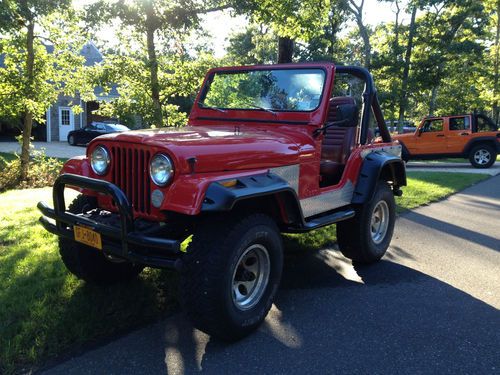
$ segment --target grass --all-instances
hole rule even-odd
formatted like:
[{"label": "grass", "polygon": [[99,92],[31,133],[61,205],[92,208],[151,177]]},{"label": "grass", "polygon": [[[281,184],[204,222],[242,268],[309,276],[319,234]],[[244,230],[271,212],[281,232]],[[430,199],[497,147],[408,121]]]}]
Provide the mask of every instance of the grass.
[{"label": "grass", "polygon": [[[37,222],[39,214],[35,207],[39,200],[51,201],[51,188],[14,190],[0,194],[0,304],[0,373],[27,372],[46,360],[69,350],[77,350],[90,343],[109,338],[164,317],[177,308],[177,281],[175,272],[146,269],[137,280],[129,283],[105,287],[97,287],[80,282],[66,270],[59,257],[56,237],[46,232]],[[484,175],[411,172],[403,196],[397,200],[399,212],[437,200],[485,178]],[[285,238],[286,250],[303,250],[323,248],[335,243],[335,231],[332,226],[303,235],[290,235]]]},{"label": "grass", "polygon": [[45,231],[36,221],[40,215],[35,206],[38,200],[51,201],[51,188],[15,190],[0,194],[0,300],[0,373],[25,372],[42,360],[56,355],[71,348],[76,348],[86,343],[112,336],[164,316],[177,306],[176,292],[176,275],[172,272],[147,269],[141,275],[138,281],[106,287],[96,287],[80,281],[66,271],[58,253],[56,237]]}]

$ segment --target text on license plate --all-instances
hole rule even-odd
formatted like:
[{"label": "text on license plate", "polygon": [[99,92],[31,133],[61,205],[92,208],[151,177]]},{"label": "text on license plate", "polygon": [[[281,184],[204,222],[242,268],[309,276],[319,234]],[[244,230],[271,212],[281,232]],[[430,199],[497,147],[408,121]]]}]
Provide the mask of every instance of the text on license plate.
[{"label": "text on license plate", "polygon": [[89,246],[102,250],[102,244],[101,237],[100,233],[94,231],[85,227],[74,225],[74,232],[75,240]]}]

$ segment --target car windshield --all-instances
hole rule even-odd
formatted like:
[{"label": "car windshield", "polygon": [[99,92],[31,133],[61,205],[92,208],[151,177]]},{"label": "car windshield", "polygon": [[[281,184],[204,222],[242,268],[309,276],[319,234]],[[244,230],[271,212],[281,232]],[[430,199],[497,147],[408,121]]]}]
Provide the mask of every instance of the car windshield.
[{"label": "car windshield", "polygon": [[123,125],[119,124],[107,124],[108,130],[115,131],[125,131],[129,130],[129,128]]},{"label": "car windshield", "polygon": [[200,106],[206,108],[255,110],[255,109],[275,111],[311,111],[316,109],[319,105],[325,81],[325,72],[321,69],[292,69],[270,70],[258,70],[231,72],[219,72],[214,74],[207,85],[200,101]]}]

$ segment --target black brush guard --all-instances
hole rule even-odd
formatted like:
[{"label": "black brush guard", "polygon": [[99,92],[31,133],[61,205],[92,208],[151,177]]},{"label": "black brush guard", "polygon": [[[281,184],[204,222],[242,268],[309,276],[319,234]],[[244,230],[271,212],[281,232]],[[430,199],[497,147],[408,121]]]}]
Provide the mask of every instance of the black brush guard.
[{"label": "black brush guard", "polygon": [[[74,240],[74,233],[72,229],[73,225],[81,225],[89,228],[99,233],[102,238],[103,252],[107,255],[125,260],[130,262],[158,268],[180,268],[180,241],[145,235],[135,230],[132,206],[123,191],[115,185],[109,182],[92,178],[71,174],[62,174],[55,181],[53,191],[54,209],[50,208],[45,202],[39,202],[37,206],[44,216],[40,217],[40,222],[46,230],[59,236]],[[121,225],[117,227],[104,224],[83,216],[67,212],[64,197],[64,190],[67,185],[94,191],[111,196],[117,206]],[[154,254],[148,254],[149,249],[156,250]],[[55,224],[49,221],[48,218],[55,220]]]}]

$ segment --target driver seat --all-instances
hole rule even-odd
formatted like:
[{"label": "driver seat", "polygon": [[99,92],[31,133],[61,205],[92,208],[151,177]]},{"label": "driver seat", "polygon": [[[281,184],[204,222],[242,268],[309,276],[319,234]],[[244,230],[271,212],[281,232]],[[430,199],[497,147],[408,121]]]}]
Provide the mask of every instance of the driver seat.
[{"label": "driver seat", "polygon": [[330,100],[326,124],[333,122],[345,120],[344,123],[338,126],[330,126],[325,131],[322,143],[320,170],[322,185],[331,185],[340,181],[346,162],[355,144],[359,112],[356,105],[356,100],[351,97],[335,97]]}]

